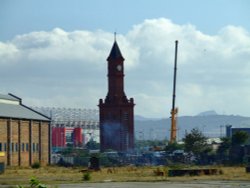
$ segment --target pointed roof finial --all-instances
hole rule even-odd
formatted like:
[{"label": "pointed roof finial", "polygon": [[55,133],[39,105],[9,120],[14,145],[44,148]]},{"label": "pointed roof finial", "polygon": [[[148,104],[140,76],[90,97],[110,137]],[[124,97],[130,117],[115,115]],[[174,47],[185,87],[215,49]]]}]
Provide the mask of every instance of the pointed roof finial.
[{"label": "pointed roof finial", "polygon": [[124,58],[123,58],[118,45],[116,41],[116,32],[114,32],[114,43],[109,56],[108,56],[107,60],[119,58],[122,58],[124,61]]}]

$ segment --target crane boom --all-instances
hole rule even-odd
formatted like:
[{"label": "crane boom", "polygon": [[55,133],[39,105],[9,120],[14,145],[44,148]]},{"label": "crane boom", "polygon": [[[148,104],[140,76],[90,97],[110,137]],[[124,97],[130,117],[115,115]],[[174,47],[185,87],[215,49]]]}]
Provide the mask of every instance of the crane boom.
[{"label": "crane boom", "polygon": [[175,108],[175,104],[176,92],[176,85],[177,69],[177,60],[178,46],[178,42],[176,39],[175,44],[175,57],[174,66],[174,70],[173,85],[173,95],[172,106],[172,110],[176,109]]},{"label": "crane boom", "polygon": [[177,123],[177,116],[178,110],[175,106],[176,92],[176,86],[177,70],[177,61],[178,45],[178,40],[176,40],[175,43],[175,54],[174,69],[173,86],[173,96],[172,101],[171,118],[171,128],[170,143],[176,142]]}]

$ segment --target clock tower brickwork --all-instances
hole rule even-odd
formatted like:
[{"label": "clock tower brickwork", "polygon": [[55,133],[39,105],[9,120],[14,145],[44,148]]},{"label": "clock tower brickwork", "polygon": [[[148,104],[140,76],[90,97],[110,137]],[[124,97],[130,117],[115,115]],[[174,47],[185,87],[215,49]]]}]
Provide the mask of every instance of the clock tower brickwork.
[{"label": "clock tower brickwork", "polygon": [[124,59],[121,53],[116,41],[115,40],[110,53],[107,59],[108,65],[108,92],[105,100],[101,99],[99,101],[99,107],[100,115],[99,113],[100,123],[100,139],[101,151],[104,151],[110,149],[118,151],[126,151],[130,150],[134,148],[134,113],[133,109],[135,104],[133,98],[128,99],[124,91]]}]

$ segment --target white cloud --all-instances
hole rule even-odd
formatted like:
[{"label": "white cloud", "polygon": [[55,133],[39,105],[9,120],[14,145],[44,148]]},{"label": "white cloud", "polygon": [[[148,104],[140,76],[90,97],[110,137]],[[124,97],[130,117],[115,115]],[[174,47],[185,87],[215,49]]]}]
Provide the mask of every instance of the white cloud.
[{"label": "white cloud", "polygon": [[[153,117],[168,117],[171,108],[172,92],[172,86],[175,40],[179,40],[177,83],[177,103],[181,115],[193,115],[205,110],[215,110],[232,114],[249,115],[248,108],[250,104],[248,87],[250,83],[250,34],[243,27],[229,26],[222,28],[217,35],[210,36],[203,33],[190,24],[178,25],[165,18],[147,20],[136,25],[125,35],[117,35],[117,41],[125,60],[125,89],[128,97],[134,97],[136,105],[135,113]],[[107,66],[106,59],[110,52],[114,38],[113,34],[102,30],[92,32],[85,30],[68,32],[56,27],[51,31],[38,31],[16,36],[13,40],[6,42],[0,42],[0,70],[1,80],[0,87],[1,91],[8,91],[14,93],[27,100],[28,105],[44,105],[51,106],[97,108],[98,98],[105,98],[107,91]]]},{"label": "white cloud", "polygon": [[0,52],[1,62],[0,60],[1,65],[4,65],[5,63],[10,64],[8,63],[12,63],[16,60],[14,59],[18,59],[19,55],[18,52],[19,52],[15,45],[14,45],[11,43],[4,43],[0,42]]}]

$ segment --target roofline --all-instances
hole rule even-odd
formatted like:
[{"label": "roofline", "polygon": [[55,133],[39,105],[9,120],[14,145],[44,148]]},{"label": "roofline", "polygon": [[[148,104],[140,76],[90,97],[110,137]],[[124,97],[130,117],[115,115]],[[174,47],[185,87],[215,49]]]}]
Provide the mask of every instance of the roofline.
[{"label": "roofline", "polygon": [[0,118],[8,119],[21,120],[29,120],[36,121],[49,122],[50,124],[51,120],[47,120],[35,119],[25,118],[11,117],[4,116],[0,116]]},{"label": "roofline", "polygon": [[16,96],[11,93],[9,93],[7,94],[19,100],[21,104],[22,100],[22,99]]},{"label": "roofline", "polygon": [[7,94],[19,100],[21,106],[22,106],[40,115],[48,119],[48,121],[51,121],[51,117],[49,117],[31,108],[23,104],[22,103],[22,99],[10,93]]},{"label": "roofline", "polygon": [[20,105],[38,114],[48,119],[50,120],[48,121],[51,121],[51,117],[49,117],[31,108],[21,103]]}]

